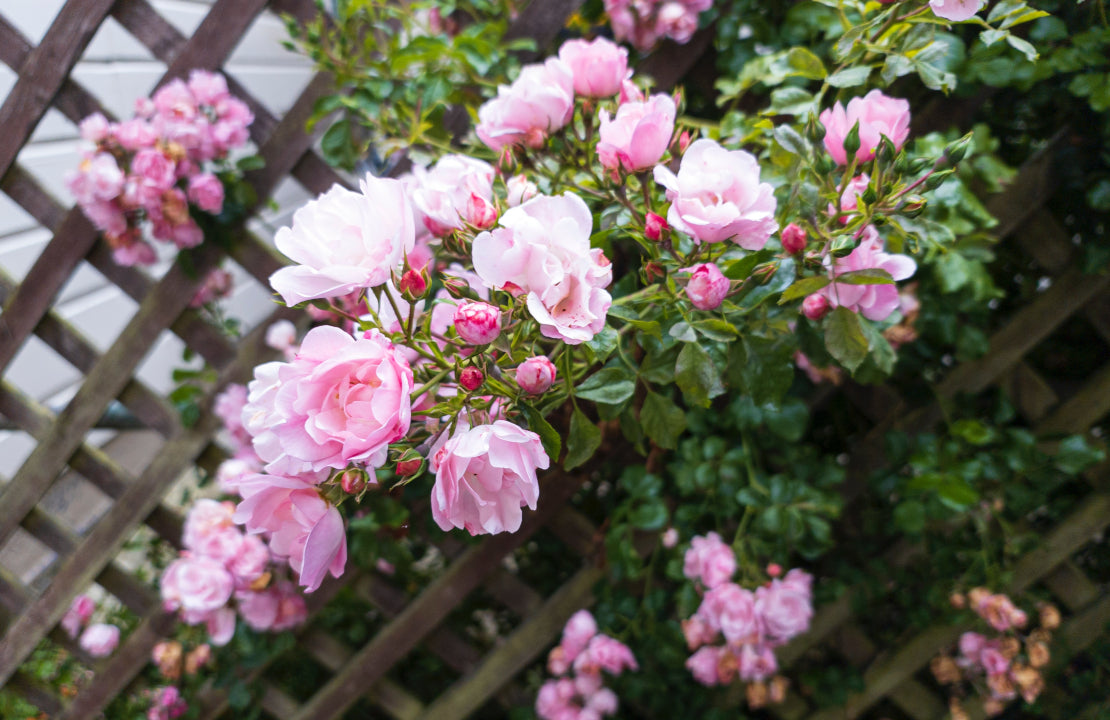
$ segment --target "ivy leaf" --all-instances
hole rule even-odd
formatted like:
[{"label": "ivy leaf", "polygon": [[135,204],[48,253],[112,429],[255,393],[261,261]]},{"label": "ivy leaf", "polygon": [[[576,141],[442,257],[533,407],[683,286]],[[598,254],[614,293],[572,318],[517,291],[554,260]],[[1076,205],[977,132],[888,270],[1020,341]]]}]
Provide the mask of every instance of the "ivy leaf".
[{"label": "ivy leaf", "polygon": [[832,311],[827,321],[825,336],[826,347],[831,355],[847,369],[854,372],[868,355],[869,344],[863,330],[858,316],[846,308],[838,307]]},{"label": "ivy leaf", "polygon": [[567,448],[567,454],[564,460],[564,469],[568,471],[586,462],[596,451],[601,443],[602,435],[600,429],[580,410],[576,408],[571,420]]},{"label": "ivy leaf", "polygon": [[624,368],[612,367],[603,369],[588,378],[577,387],[574,393],[577,397],[599,403],[610,404],[619,404],[632,396],[635,388],[635,383],[632,377]]},{"label": "ivy leaf", "polygon": [[686,429],[686,417],[684,412],[668,397],[649,391],[640,413],[640,422],[646,435],[658,446],[665,449],[673,449],[677,447],[677,440]]},{"label": "ivy leaf", "polygon": [[522,403],[518,405],[524,414],[530,429],[539,435],[545,451],[553,463],[558,461],[561,450],[562,442],[558,431],[532,406]]},{"label": "ivy leaf", "polygon": [[675,372],[676,381],[690,405],[708,407],[711,399],[724,393],[725,389],[718,371],[713,361],[701,347],[691,342],[684,346],[677,359]]}]

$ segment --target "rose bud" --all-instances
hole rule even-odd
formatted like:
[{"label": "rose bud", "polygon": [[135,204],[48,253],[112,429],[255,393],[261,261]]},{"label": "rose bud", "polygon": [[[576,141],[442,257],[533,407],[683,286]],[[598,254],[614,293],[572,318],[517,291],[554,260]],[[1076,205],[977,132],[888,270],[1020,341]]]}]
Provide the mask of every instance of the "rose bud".
[{"label": "rose bud", "polygon": [[483,383],[485,378],[481,370],[473,366],[469,366],[461,370],[459,377],[459,384],[468,391],[473,391],[480,387]]},{"label": "rose bud", "polygon": [[767,564],[766,571],[770,577],[775,578],[779,577],[782,573],[782,568],[780,564],[774,563]]},{"label": "rose bud", "polygon": [[966,607],[966,597],[960,593],[953,593],[949,598],[950,605],[956,609],[962,609]]},{"label": "rose bud", "polygon": [[669,226],[665,218],[659,215],[649,211],[646,215],[645,228],[645,235],[650,239],[654,241],[660,240],[664,232],[668,230]]},{"label": "rose bud", "polygon": [[791,255],[800,253],[805,250],[807,242],[807,235],[805,229],[794,223],[790,223],[783,229],[781,235],[783,250]]},{"label": "rose bud", "polygon": [[816,321],[821,319],[827,314],[830,309],[829,301],[823,295],[811,294],[805,298],[802,304],[802,312],[808,319]]},{"label": "rose bud", "polygon": [[349,468],[340,475],[339,483],[345,493],[356,495],[362,492],[366,487],[368,483],[367,474],[364,470],[353,468]]},{"label": "rose bud", "polygon": [[714,310],[721,305],[731,286],[730,282],[714,263],[702,263],[682,270],[692,273],[690,279],[685,289],[686,295],[694,307],[701,310]]},{"label": "rose bud", "polygon": [[486,229],[491,227],[496,223],[497,217],[497,209],[493,204],[475,193],[471,193],[467,207],[467,222],[479,229]]},{"label": "rose bud", "polygon": [[501,329],[501,313],[498,308],[487,303],[481,302],[468,302],[458,306],[454,314],[454,323],[456,331],[459,337],[466,342],[473,345],[482,345],[490,343],[500,335]]},{"label": "rose bud", "polygon": [[428,279],[424,270],[409,269],[402,274],[397,284],[397,288],[405,299],[410,303],[424,296],[428,287]]},{"label": "rose bud", "polygon": [[398,476],[405,477],[415,474],[419,471],[423,464],[423,458],[419,457],[404,459],[398,462],[396,466],[395,472]]},{"label": "rose bud", "polygon": [[515,376],[518,385],[527,393],[537,395],[546,392],[554,383],[556,376],[556,366],[545,356],[535,356],[525,360],[517,367]]},{"label": "rose bud", "polygon": [[1059,628],[1061,621],[1061,616],[1060,612],[1054,605],[1045,603],[1038,608],[1039,612],[1039,618],[1041,627],[1047,630],[1053,630]]}]

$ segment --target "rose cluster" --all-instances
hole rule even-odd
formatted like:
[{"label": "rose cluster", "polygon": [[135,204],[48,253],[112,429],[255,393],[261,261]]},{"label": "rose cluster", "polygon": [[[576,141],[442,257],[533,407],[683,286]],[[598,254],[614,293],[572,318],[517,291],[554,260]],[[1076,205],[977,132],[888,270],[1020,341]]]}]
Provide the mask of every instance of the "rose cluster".
[{"label": "rose cluster", "polygon": [[565,625],[561,641],[550,653],[548,659],[548,670],[555,677],[546,681],[538,693],[535,708],[540,720],[596,720],[616,713],[619,699],[612,690],[604,686],[602,671],[615,677],[627,670],[638,671],[638,665],[630,649],[618,640],[598,632],[596,621],[587,609],[575,613]]},{"label": "rose cluster", "polygon": [[297,625],[305,619],[304,599],[289,583],[273,581],[270,549],[258,536],[243,534],[233,521],[234,503],[202,498],[194,504],[186,518],[182,541],[184,549],[162,574],[160,581],[161,598],[167,611],[178,611],[182,621],[192,625],[204,624],[213,644],[225,645],[235,632],[236,612],[255,630],[279,631]]},{"label": "rose cluster", "polygon": [[965,594],[955,593],[950,600],[956,608],[968,607],[997,633],[992,637],[976,632],[965,632],[960,636],[956,658],[946,654],[939,655],[931,661],[931,670],[939,683],[951,687],[950,710],[955,720],[968,717],[959,699],[959,690],[966,683],[976,687],[985,684],[984,710],[989,717],[1000,714],[1008,703],[1019,695],[1028,703],[1033,703],[1045,687],[1042,670],[1050,660],[1049,641],[1061,622],[1059,610],[1049,603],[1041,604],[1038,609],[1039,627],[1024,635],[1022,631],[1030,623],[1027,613],[1016,606],[1008,596],[979,587]]},{"label": "rose cluster", "polygon": [[[702,602],[693,616],[683,621],[683,631],[689,648],[693,653],[685,664],[696,680],[705,686],[726,685],[738,678],[746,683],[749,704],[754,707],[781,700],[785,694],[786,680],[776,674],[778,667],[773,649],[808,630],[813,615],[812,596],[812,576],[800,569],[792,569],[781,579],[775,577],[753,592],[730,581],[736,569],[735,554],[715,532],[694,538],[684,557],[683,574],[704,591]],[[781,568],[773,567],[774,574],[781,574]]]},{"label": "rose cluster", "polygon": [[157,90],[152,97],[137,100],[135,117],[114,123],[98,113],[85,118],[80,125],[81,137],[96,144],[83,158],[77,169],[67,176],[67,186],[88,218],[101,231],[113,249],[113,258],[122,265],[151,265],[157,260],[154,249],[145,238],[144,227],[152,238],[188,249],[202,242],[203,232],[191,215],[191,208],[218,215],[224,206],[224,186],[211,165],[246,143],[253,116],[247,105],[230,94],[224,76],[196,69],[186,81],[174,79]]},{"label": "rose cluster", "polygon": [[120,630],[116,625],[108,623],[90,623],[96,608],[94,601],[86,595],[79,595],[74,599],[59,624],[70,638],[77,639],[80,647],[93,658],[102,658],[111,655],[118,646],[120,639]]},{"label": "rose cluster", "polygon": [[687,43],[697,29],[699,13],[712,7],[712,0],[605,0],[605,6],[616,38],[630,43],[641,51],[648,51],[664,36],[681,44]]}]

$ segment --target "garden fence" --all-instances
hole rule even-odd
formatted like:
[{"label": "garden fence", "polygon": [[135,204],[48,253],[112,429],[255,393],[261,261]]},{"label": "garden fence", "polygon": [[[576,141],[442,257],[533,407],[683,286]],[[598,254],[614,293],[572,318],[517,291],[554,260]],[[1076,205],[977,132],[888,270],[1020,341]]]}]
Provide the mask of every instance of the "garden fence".
[{"label": "garden fence", "polygon": [[[0,415],[38,443],[17,473],[0,487],[0,546],[21,529],[57,554],[44,582],[29,586],[0,566],[0,681],[53,718],[93,718],[134,680],[174,622],[148,584],[120,565],[116,555],[141,526],[178,545],[182,517],[163,500],[170,487],[195,468],[213,470],[226,454],[213,440],[219,422],[206,410],[196,424],[186,428],[170,403],[135,378],[135,369],[165,329],[173,333],[218,371],[220,384],[248,381],[253,366],[269,356],[261,336],[269,322],[292,314],[281,308],[236,344],[187,306],[205,269],[220,260],[219,250],[205,249],[193,274],[175,266],[160,279],[113,263],[110,250],[79,210],[47,191],[17,160],[21,149],[51,106],[74,123],[103,107],[69,74],[100,25],[110,16],[165,64],[167,80],[195,68],[220,69],[251,22],[265,10],[307,19],[317,12],[311,0],[218,0],[191,37],[185,37],[145,0],[68,0],[37,47],[0,14],[0,58],[19,78],[0,111],[0,188],[53,236],[21,283],[0,272],[0,374],[33,334],[85,376],[78,392],[57,414],[0,378]],[[517,676],[551,646],[569,615],[592,602],[592,589],[603,576],[601,533],[567,503],[587,475],[550,472],[543,480],[542,501],[518,533],[493,536],[469,547],[447,535],[437,542],[449,562],[443,574],[411,600],[384,575],[350,572],[309,597],[310,612],[318,611],[346,585],[390,620],[363,647],[353,648],[310,623],[297,635],[297,652],[306,653],[332,674],[310,699],[298,701],[267,680],[267,666],[250,671],[263,682],[262,708],[272,718],[304,720],[339,717],[362,697],[396,720],[463,718],[492,702],[508,707],[532,702]],[[1080,317],[1103,342],[1110,343],[1110,277],[1082,274],[1070,263],[1075,248],[1059,220],[1044,206],[1055,188],[1053,160],[1062,139],[1047,146],[988,207],[1002,220],[996,233],[1034,258],[1051,282],[994,333],[987,356],[955,367],[934,388],[935,404],[914,409],[887,387],[830,387],[816,402],[842,392],[874,425],[852,458],[846,491],[849,501],[881,457],[881,438],[888,429],[925,430],[940,418],[940,405],[958,395],[1003,386],[1031,426],[1046,434],[1085,432],[1110,411],[1110,362],[1074,392],[1062,397],[1026,358],[1064,324]],[[818,711],[797,691],[772,711],[782,718],[852,718],[899,711],[914,720],[945,717],[947,705],[928,676],[928,661],[963,630],[949,625],[930,628],[887,652],[876,646],[853,621],[852,589],[818,611],[811,630],[779,653],[784,666],[823,646],[862,670],[865,686],[841,709]],[[1010,592],[1045,587],[1066,611],[1056,663],[1092,644],[1110,621],[1110,597],[1072,561],[1110,522],[1108,467],[1089,472],[1090,496],[1018,564]],[[315,75],[290,111],[278,119],[229,75],[231,91],[248,102],[256,118],[250,131],[266,166],[249,174],[262,206],[287,176],[314,194],[344,180],[317,155],[304,128],[316,100],[332,89],[329,76]],[[60,290],[82,262],[88,263],[140,304],[110,349],[102,352],[51,309]],[[57,625],[70,602],[95,582],[142,619],[111,658],[90,659]],[[545,598],[508,570],[502,560],[544,528],[582,559],[581,568],[556,592]],[[141,472],[129,472],[88,438],[105,412],[116,400],[163,440],[160,450]],[[519,619],[521,624],[488,654],[443,624],[453,610],[479,588]],[[80,533],[53,515],[40,501],[63,473],[76,474],[112,500],[110,509]],[[21,667],[43,640],[59,644],[92,668],[95,679],[68,698],[34,680]],[[440,697],[427,697],[395,675],[395,666],[418,647],[440,658],[458,678]],[[535,37],[541,48],[548,45],[580,2],[536,0],[515,20],[511,35]],[[283,262],[266,241],[243,226],[229,257],[262,284]],[[686,48],[656,55],[648,67],[663,86],[678,82],[711,44],[705,30]],[[202,718],[218,718],[228,712],[228,697],[212,688],[203,698]],[[912,546],[892,548],[890,560],[900,563],[922,562]],[[1050,708],[1063,690],[1051,688],[1044,701]]]}]

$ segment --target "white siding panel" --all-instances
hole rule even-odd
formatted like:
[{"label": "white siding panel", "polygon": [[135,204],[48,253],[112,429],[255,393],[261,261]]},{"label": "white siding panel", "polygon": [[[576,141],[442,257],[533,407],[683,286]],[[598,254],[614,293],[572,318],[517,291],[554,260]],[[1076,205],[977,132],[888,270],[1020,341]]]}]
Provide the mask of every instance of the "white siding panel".
[{"label": "white siding panel", "polygon": [[58,13],[65,4],[65,0],[0,0],[0,13],[30,41],[32,45],[37,45],[44,35]]}]

